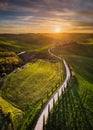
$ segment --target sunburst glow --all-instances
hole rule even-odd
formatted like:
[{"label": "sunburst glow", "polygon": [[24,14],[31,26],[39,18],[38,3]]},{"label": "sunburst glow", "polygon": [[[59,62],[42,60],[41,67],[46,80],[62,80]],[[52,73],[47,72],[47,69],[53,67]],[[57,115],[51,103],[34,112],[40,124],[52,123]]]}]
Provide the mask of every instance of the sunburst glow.
[{"label": "sunburst glow", "polygon": [[58,33],[62,32],[61,31],[61,29],[62,28],[59,27],[55,28],[55,32]]}]

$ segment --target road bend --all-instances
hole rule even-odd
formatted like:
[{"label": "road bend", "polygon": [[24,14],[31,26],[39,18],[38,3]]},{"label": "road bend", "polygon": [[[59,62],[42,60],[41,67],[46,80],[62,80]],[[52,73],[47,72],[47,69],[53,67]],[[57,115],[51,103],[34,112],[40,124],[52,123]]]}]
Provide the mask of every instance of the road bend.
[{"label": "road bend", "polygon": [[50,48],[49,47],[48,51],[50,55],[58,59],[63,61],[66,71],[66,77],[63,83],[59,89],[55,94],[49,101],[45,107],[40,115],[39,119],[38,120],[34,129],[35,130],[43,130],[43,125],[45,121],[45,124],[48,118],[49,112],[50,111],[51,111],[54,105],[54,103],[56,103],[58,99],[67,86],[68,83],[70,79],[70,69],[68,65],[65,60],[58,56],[52,53]]}]

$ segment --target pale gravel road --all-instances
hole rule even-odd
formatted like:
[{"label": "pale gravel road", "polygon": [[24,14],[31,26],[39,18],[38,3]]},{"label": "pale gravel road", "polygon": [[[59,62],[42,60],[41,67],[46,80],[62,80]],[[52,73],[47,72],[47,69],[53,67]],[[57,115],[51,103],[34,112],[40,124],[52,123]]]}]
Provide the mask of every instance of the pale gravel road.
[{"label": "pale gravel road", "polygon": [[50,51],[50,47],[48,50],[48,51],[51,56],[52,54],[52,56],[57,58],[58,59],[63,61],[66,71],[66,78],[64,82],[61,86],[60,88],[56,93],[50,100],[47,105],[46,105],[39,118],[37,122],[34,130],[43,130],[43,123],[44,119],[46,124],[46,122],[48,117],[48,114],[50,109],[50,112],[53,107],[54,103],[56,103],[58,99],[58,95],[59,96],[59,98],[62,93],[63,90],[64,92],[64,90],[67,86],[67,84],[70,78],[70,70],[65,60],[58,56],[57,56]]}]

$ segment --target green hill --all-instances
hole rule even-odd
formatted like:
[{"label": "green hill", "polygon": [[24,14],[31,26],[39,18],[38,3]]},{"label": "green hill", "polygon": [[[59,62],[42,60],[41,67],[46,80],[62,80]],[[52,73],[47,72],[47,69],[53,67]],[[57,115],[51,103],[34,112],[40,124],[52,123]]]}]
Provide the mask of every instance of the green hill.
[{"label": "green hill", "polygon": [[93,129],[93,100],[92,102],[93,96],[93,57],[92,59],[93,53],[93,44],[89,45],[87,44],[69,43],[70,44],[59,45],[57,46],[53,49],[52,50],[55,54],[60,55],[64,58],[66,59],[66,60],[69,64],[71,68],[73,75],[67,89],[65,91],[62,96],[58,102],[58,104],[56,104],[51,114],[47,124],[46,126],[46,130],[65,130],[63,129],[70,130],[82,130],[82,129],[86,130]]}]

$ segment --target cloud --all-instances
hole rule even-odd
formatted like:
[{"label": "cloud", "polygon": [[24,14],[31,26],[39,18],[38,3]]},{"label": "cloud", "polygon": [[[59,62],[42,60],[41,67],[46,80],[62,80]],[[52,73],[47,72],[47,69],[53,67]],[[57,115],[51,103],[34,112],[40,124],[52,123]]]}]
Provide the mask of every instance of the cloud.
[{"label": "cloud", "polygon": [[93,17],[93,10],[91,11],[87,11],[89,10],[85,11],[80,11],[76,12],[76,15],[89,17]]},{"label": "cloud", "polygon": [[11,25],[14,26],[14,27],[19,25],[23,27],[28,27],[35,28],[35,29],[42,26],[43,27],[45,27],[45,29],[55,26],[59,25],[63,28],[77,27],[82,28],[88,28],[92,27],[93,17],[93,0],[5,0],[7,2],[4,2],[4,0],[1,0],[0,1],[0,25],[3,25],[7,24],[6,28]]},{"label": "cloud", "polygon": [[7,8],[8,7],[8,3],[4,2],[0,2],[0,11],[2,9],[3,10]]},{"label": "cloud", "polygon": [[87,22],[81,21],[83,22],[79,21],[75,21],[71,23],[75,26],[79,26],[86,27],[84,26],[89,27],[93,27],[93,22]]}]

